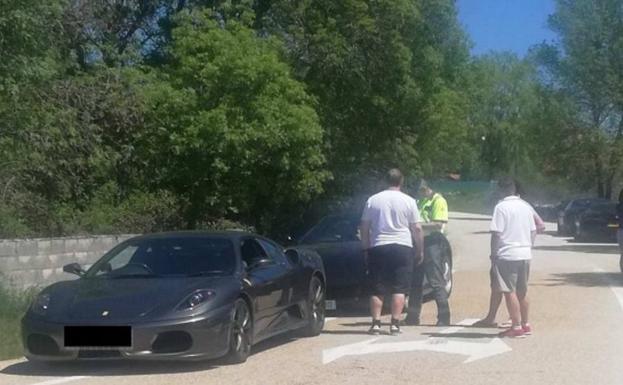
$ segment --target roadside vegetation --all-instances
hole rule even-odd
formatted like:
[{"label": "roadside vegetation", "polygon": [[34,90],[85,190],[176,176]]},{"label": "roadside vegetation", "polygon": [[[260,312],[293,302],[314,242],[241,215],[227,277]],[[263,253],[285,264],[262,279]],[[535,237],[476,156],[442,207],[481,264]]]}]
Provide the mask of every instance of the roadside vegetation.
[{"label": "roadside vegetation", "polygon": [[[436,181],[452,174],[467,180],[489,181],[504,173],[520,177],[527,192],[539,188],[544,200],[560,198],[561,191],[611,197],[621,177],[623,148],[623,39],[619,23],[623,0],[559,0],[548,24],[559,39],[535,46],[525,58],[498,52],[472,58],[469,37],[460,25],[454,0],[320,0],[295,2],[283,0],[131,0],[117,1],[27,0],[0,3],[0,238],[206,228],[230,220],[281,240],[293,229],[378,188],[374,182],[387,167],[399,165],[411,180],[422,176]],[[451,210],[483,210],[479,191],[447,191]]]},{"label": "roadside vegetation", "polygon": [[0,345],[0,360],[15,358],[22,355],[22,348],[20,328],[20,323],[21,319],[29,305],[35,291],[12,291],[3,285],[0,285],[0,341],[3,341]]}]

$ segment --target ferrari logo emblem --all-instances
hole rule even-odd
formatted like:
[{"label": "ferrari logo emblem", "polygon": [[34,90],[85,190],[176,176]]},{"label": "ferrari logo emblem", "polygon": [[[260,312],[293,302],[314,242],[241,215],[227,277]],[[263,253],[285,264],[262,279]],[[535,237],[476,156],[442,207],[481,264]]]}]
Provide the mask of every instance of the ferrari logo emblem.
[{"label": "ferrari logo emblem", "polygon": [[102,317],[103,315],[104,317],[109,315],[109,311],[103,311],[102,313]]}]

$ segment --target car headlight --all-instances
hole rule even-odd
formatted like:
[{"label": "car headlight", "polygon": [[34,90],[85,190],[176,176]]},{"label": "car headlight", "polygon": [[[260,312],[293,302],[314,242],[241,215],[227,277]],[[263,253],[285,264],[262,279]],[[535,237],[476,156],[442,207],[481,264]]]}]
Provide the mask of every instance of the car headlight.
[{"label": "car headlight", "polygon": [[199,290],[194,292],[183,300],[177,308],[179,310],[191,310],[205,303],[215,297],[215,292],[212,290]]},{"label": "car headlight", "polygon": [[31,310],[35,313],[40,315],[44,315],[47,311],[49,307],[50,299],[50,295],[48,294],[39,294],[35,299],[32,304],[31,306]]}]

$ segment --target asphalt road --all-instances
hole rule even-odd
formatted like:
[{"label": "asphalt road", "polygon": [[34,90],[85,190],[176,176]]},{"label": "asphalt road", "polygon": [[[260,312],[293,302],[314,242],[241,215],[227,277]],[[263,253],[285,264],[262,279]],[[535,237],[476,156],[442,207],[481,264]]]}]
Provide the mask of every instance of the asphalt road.
[{"label": "asphalt road", "polygon": [[[291,336],[279,337],[254,347],[254,353],[245,364],[233,366],[221,365],[217,362],[190,363],[122,362],[86,362],[47,366],[30,363],[23,359],[0,362],[0,385],[111,384],[167,385],[172,384],[383,384],[421,383],[432,384],[596,384],[623,384],[623,290],[623,274],[618,273],[618,246],[610,244],[576,244],[549,234],[539,236],[534,254],[529,296],[532,304],[531,317],[534,335],[524,339],[496,339],[498,329],[478,329],[467,326],[486,313],[489,292],[488,271],[488,219],[480,216],[452,213],[448,235],[455,250],[455,286],[451,301],[453,328],[435,328],[435,304],[425,304],[422,321],[429,326],[405,327],[402,336],[383,335],[375,339],[366,334],[369,318],[338,315],[328,320],[324,333],[317,338],[297,339]],[[502,307],[497,321],[504,321],[508,315]]]}]

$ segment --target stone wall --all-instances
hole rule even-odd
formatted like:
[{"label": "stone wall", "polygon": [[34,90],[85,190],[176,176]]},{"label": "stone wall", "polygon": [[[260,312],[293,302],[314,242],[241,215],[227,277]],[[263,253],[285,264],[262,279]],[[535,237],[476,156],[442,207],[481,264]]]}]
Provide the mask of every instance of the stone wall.
[{"label": "stone wall", "polygon": [[80,263],[84,267],[88,267],[104,254],[119,243],[133,236],[131,235],[123,235],[103,236],[75,237],[36,239],[8,240],[0,240],[0,274],[1,283],[15,288],[22,289],[38,286],[42,287],[57,281],[77,278],[77,276],[62,272],[62,266],[74,262]]}]

